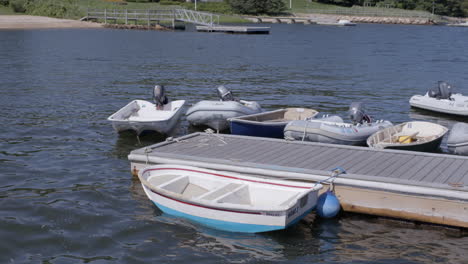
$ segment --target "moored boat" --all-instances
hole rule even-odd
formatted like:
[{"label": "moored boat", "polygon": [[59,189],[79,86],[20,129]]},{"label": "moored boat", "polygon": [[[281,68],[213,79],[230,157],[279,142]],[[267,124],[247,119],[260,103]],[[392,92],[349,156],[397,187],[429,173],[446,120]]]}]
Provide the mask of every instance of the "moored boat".
[{"label": "moored boat", "polygon": [[459,122],[455,124],[454,124],[449,133],[447,140],[447,146],[450,153],[461,155],[468,155],[468,124],[466,123]]},{"label": "moored boat", "polygon": [[318,113],[318,111],[312,109],[298,108],[287,108],[281,109],[237,117],[229,119],[230,124],[231,134],[253,136],[263,137],[280,138],[284,138],[284,128],[290,121],[297,120],[306,120],[315,117]]},{"label": "moored boat", "polygon": [[409,102],[412,107],[448,114],[464,116],[468,116],[468,96],[464,96],[458,93],[453,94],[453,87],[449,84],[445,82],[438,82],[437,87],[432,88],[428,90],[425,95],[415,95],[411,97]]},{"label": "moored boat", "polygon": [[418,151],[423,151],[432,152],[437,150],[441,143],[443,137],[449,130],[445,127],[434,123],[421,121],[410,121],[383,129],[375,133],[368,138],[367,143],[369,147],[379,149],[394,149]]},{"label": "moored boat", "polygon": [[260,178],[229,172],[222,172],[188,166],[172,165],[157,165],[147,167],[139,172],[138,176],[147,195],[154,204],[165,213],[188,219],[213,228],[227,231],[256,233],[283,229],[296,223],[316,207],[318,195],[318,191],[322,188],[322,184],[317,184]]},{"label": "moored boat", "polygon": [[212,101],[206,100],[198,102],[188,109],[186,114],[188,123],[194,126],[207,126],[219,131],[225,130],[229,128],[229,122],[227,119],[239,116],[248,115],[262,112],[261,106],[256,102],[252,101],[236,100],[230,91],[223,86],[217,87],[218,94],[221,100],[219,101]]},{"label": "moored boat", "polygon": [[316,119],[292,121],[284,128],[284,136],[288,139],[335,144],[354,145],[365,145],[367,138],[374,133],[386,127],[392,126],[392,122],[379,120],[377,121],[372,121],[369,116],[365,114],[361,104],[359,103],[353,103],[350,108],[349,112],[353,123],[344,123],[340,117],[336,116],[332,116],[322,119]]},{"label": "moored boat", "polygon": [[165,94],[163,86],[156,85],[153,91],[154,104],[144,100],[134,100],[107,118],[109,122],[110,120],[114,129],[118,132],[129,130],[135,131],[138,135],[145,131],[154,131],[163,134],[167,134],[172,131],[180,118],[185,101],[186,100],[178,100],[169,102]]}]

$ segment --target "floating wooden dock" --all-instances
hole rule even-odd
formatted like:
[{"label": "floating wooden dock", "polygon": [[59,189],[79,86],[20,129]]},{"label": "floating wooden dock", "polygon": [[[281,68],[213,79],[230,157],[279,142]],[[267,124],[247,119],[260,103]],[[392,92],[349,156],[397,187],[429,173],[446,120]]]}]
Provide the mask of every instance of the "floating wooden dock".
[{"label": "floating wooden dock", "polygon": [[134,174],[143,167],[153,164],[177,164],[250,174],[262,177],[272,177],[308,181],[319,181],[328,178],[332,169],[338,166],[344,168],[348,174],[343,174],[334,181],[336,193],[344,210],[348,211],[459,227],[468,228],[468,158],[451,155],[392,150],[376,150],[368,148],[327,144],[221,134],[196,133],[132,151],[128,157],[131,163],[131,169]]},{"label": "floating wooden dock", "polygon": [[263,27],[241,26],[196,26],[196,30],[200,32],[221,32],[235,34],[269,34],[270,30],[270,27]]}]

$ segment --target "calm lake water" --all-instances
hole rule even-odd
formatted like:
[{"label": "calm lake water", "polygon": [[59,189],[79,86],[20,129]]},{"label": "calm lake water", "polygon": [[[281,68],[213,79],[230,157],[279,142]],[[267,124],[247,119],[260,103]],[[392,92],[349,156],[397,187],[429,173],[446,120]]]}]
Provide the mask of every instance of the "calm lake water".
[{"label": "calm lake water", "polygon": [[[150,99],[153,84],[165,84],[171,99],[187,99],[190,105],[200,100],[216,98],[215,86],[226,85],[240,98],[259,101],[266,110],[289,106],[311,107],[327,114],[340,114],[345,118],[349,104],[354,101],[364,102],[373,117],[398,123],[414,119],[436,122],[450,127],[458,119],[410,109],[408,102],[411,95],[423,93],[440,79],[450,81],[460,92],[468,94],[468,29],[431,26],[363,25],[355,27],[336,27],[293,25],[272,25],[271,35],[234,35],[194,32],[192,28],[184,32],[129,31],[121,30],[38,30],[0,31],[0,239],[0,263],[241,263],[282,261],[292,263],[468,263],[468,236],[456,230],[348,214],[333,220],[314,219],[313,214],[296,226],[285,231],[263,234],[231,234],[208,229],[161,213],[146,197],[138,180],[131,176],[127,155],[131,150],[163,140],[153,135],[144,136],[140,145],[134,135],[117,135],[105,118],[133,99]],[[182,135],[191,131],[183,119],[175,135]]]}]

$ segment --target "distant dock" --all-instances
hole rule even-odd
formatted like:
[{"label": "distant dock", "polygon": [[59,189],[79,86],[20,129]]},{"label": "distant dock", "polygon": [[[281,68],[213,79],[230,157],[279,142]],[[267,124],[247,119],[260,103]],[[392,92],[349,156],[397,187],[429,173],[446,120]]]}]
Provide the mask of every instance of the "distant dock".
[{"label": "distant dock", "polygon": [[212,26],[214,27],[208,26],[196,26],[196,30],[200,32],[221,32],[233,34],[269,34],[270,30],[270,27],[262,27],[240,26]]},{"label": "distant dock", "polygon": [[319,181],[330,177],[330,170],[338,166],[343,168],[349,173],[340,176],[335,181],[335,190],[342,207],[346,211],[459,227],[468,228],[468,158],[452,155],[392,150],[377,150],[369,148],[253,137],[218,134],[195,133],[173,140],[167,141],[132,151],[129,156],[133,173],[151,164],[174,164],[189,165],[212,169],[237,172],[267,177],[272,177],[306,181]]}]

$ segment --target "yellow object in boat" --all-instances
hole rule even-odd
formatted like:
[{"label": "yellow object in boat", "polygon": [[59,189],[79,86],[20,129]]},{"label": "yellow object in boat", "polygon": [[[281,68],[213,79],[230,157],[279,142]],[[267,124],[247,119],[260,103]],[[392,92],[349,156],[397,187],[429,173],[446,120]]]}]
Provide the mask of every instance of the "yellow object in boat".
[{"label": "yellow object in boat", "polygon": [[408,144],[413,142],[414,140],[415,139],[411,136],[399,136],[398,138],[398,142],[404,144]]}]

